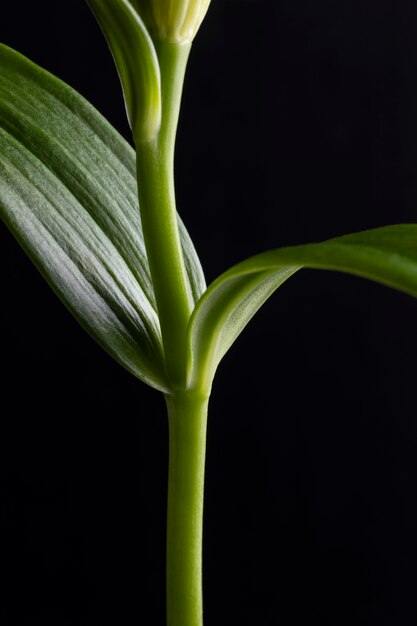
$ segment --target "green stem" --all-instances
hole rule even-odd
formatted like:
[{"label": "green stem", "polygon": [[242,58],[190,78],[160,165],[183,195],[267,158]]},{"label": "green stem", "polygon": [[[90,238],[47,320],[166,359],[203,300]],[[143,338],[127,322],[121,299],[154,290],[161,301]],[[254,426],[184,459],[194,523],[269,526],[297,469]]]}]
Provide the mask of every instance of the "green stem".
[{"label": "green stem", "polygon": [[167,372],[175,392],[167,397],[169,421],[169,446],[170,450],[168,492],[167,550],[167,608],[168,626],[202,626],[202,535],[205,449],[206,441],[207,397],[192,391],[184,391],[185,383],[186,331],[193,304],[180,241],[175,203],[174,178],[174,146],[185,70],[191,44],[158,43],[157,50],[161,73],[162,103],[162,124],[158,135],[150,141],[136,141],[139,203],[145,242],[155,294],[162,335]]},{"label": "green stem", "polygon": [[202,553],[204,474],[206,441],[206,428],[208,399],[192,392],[188,392],[167,397],[169,421],[169,451],[168,512],[167,537],[167,626],[203,626],[202,578]]},{"label": "green stem", "polygon": [[185,71],[191,44],[175,44],[160,42],[157,47],[158,56],[161,72],[162,106],[162,122],[160,131],[154,139],[145,142],[136,140],[138,189],[141,217],[145,242],[154,288],[164,347],[167,372],[174,388],[183,386],[185,373],[185,345],[186,329],[192,309],[192,301],[179,234],[175,201],[174,176],[174,147]]}]

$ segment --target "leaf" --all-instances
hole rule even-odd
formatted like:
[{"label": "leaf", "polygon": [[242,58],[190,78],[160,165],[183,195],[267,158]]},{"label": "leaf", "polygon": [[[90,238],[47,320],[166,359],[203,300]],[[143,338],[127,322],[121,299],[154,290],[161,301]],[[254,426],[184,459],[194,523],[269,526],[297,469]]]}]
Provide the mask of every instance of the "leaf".
[{"label": "leaf", "polygon": [[153,43],[139,15],[127,0],[86,0],[102,29],[114,58],[122,86],[129,120],[134,136],[140,140],[152,139],[159,130],[161,122],[161,82],[159,64]]},{"label": "leaf", "polygon": [[188,386],[206,393],[210,388],[214,374],[219,362],[243,329],[260,307],[279,286],[302,267],[337,270],[368,278],[403,291],[417,297],[417,224],[405,224],[380,228],[340,237],[321,243],[277,249],[250,258],[229,269],[211,284],[197,305],[190,321],[188,335]]},{"label": "leaf", "polygon": [[[68,86],[6,46],[0,45],[0,216],[64,303],[88,332],[120,363],[140,379],[161,390],[167,389],[159,324],[143,239],[137,199],[134,151],[89,103]],[[204,289],[204,277],[191,241],[180,222],[181,237],[193,294],[197,300]]]}]

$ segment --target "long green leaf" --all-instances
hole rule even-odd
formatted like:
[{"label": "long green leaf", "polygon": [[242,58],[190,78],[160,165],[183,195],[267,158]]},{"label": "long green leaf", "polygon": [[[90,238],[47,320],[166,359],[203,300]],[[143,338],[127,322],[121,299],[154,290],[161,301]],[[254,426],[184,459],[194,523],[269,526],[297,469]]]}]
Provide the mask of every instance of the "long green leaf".
[{"label": "long green leaf", "polygon": [[218,363],[243,329],[264,302],[281,284],[302,267],[337,270],[368,278],[403,291],[417,297],[417,224],[406,224],[385,227],[337,238],[321,243],[272,250],[246,260],[230,269],[213,282],[202,297],[196,308],[190,321],[188,339],[188,386],[207,391],[210,387]]},{"label": "long green leaf", "polygon": [[[91,105],[72,89],[10,48],[0,45],[0,216],[64,303],[84,327],[111,355],[136,376],[158,389],[166,389],[160,329],[142,234],[137,198],[134,151]],[[192,293],[197,300],[205,288],[203,274],[193,246],[182,224],[179,224]]]}]

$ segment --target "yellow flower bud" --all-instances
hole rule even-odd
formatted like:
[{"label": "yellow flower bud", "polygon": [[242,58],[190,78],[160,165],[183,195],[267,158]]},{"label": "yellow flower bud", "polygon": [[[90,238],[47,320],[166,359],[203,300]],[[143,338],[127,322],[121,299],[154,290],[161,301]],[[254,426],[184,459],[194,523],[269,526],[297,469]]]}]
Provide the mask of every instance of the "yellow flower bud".
[{"label": "yellow flower bud", "polygon": [[136,8],[138,12],[153,36],[163,41],[167,41],[173,43],[191,42],[196,34],[206,14],[211,0],[131,0],[132,5]]}]

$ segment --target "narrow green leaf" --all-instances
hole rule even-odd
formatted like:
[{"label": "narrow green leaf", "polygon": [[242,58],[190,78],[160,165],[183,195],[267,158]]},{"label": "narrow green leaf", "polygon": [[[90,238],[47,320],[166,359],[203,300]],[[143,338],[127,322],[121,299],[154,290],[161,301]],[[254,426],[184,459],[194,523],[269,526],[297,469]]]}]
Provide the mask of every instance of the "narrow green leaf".
[{"label": "narrow green leaf", "polygon": [[[72,89],[16,52],[0,44],[0,215],[58,295],[83,326],[111,355],[136,376],[158,389],[167,390],[159,324],[143,239],[137,199],[135,157],[134,151],[91,105]],[[192,243],[181,223],[182,244],[186,256],[192,290],[197,300],[204,289],[204,278]]]},{"label": "narrow green leaf", "polygon": [[139,15],[127,0],[86,0],[100,25],[107,40],[117,68],[122,86],[129,120],[134,136],[140,140],[151,140],[159,130],[161,122],[161,85],[159,65],[154,45]]},{"label": "narrow green leaf", "polygon": [[190,387],[205,390],[209,389],[218,363],[249,321],[276,288],[302,267],[337,270],[368,278],[403,291],[417,297],[417,224],[406,224],[385,227],[337,238],[321,243],[272,250],[246,260],[230,269],[213,282],[199,302],[190,321],[188,339],[188,383]]}]

